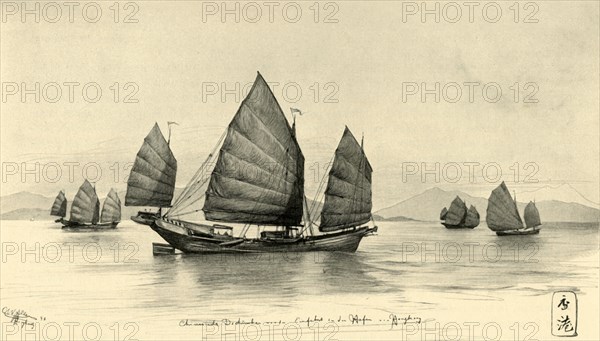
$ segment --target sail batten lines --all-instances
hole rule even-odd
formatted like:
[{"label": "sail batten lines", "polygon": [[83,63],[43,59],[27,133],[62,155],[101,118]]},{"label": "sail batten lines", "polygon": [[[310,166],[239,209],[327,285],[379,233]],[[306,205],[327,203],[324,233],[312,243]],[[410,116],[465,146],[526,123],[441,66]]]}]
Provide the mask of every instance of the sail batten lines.
[{"label": "sail batten lines", "polygon": [[488,227],[494,231],[503,231],[519,229],[523,228],[523,223],[517,209],[516,203],[512,198],[504,182],[502,182],[497,188],[493,190],[488,200],[486,220]]},{"label": "sail batten lines", "polygon": [[96,223],[99,218],[99,201],[94,188],[87,179],[83,183],[80,187],[74,199],[72,204],[70,221],[81,223]]},{"label": "sail batten lines", "polygon": [[347,127],[335,152],[333,164],[329,173],[329,177],[325,193],[325,200],[321,214],[321,223],[318,229],[322,232],[328,232],[359,225],[368,222],[371,218],[372,203],[371,198],[371,179],[372,169],[360,145]]},{"label": "sail batten lines", "polygon": [[51,209],[51,215],[62,217],[66,217],[67,205],[67,200],[65,194],[63,190],[61,190],[55,199],[55,200]]},{"label": "sail batten lines", "polygon": [[467,208],[465,203],[458,195],[452,202],[446,214],[445,218],[445,222],[450,225],[458,225],[464,222],[467,212]]},{"label": "sail batten lines", "polygon": [[125,202],[125,206],[140,206],[163,207],[170,206],[174,191],[177,167],[177,162],[157,123],[155,124],[145,139],[137,155],[128,180],[128,184]]},{"label": "sail batten lines", "polygon": [[121,219],[121,201],[117,194],[117,192],[113,189],[111,189],[107,197],[104,202],[100,218],[100,222],[119,222]]},{"label": "sail batten lines", "polygon": [[230,123],[207,188],[203,210],[207,220],[254,224],[278,224],[288,226],[300,225],[303,212],[304,158],[287,120],[264,79],[258,74],[253,86]]}]

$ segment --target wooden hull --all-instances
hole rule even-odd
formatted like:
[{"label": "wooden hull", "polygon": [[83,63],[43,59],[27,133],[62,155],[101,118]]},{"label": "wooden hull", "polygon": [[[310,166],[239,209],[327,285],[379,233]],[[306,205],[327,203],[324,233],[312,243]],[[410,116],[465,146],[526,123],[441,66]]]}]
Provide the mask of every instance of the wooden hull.
[{"label": "wooden hull", "polygon": [[499,236],[505,236],[526,235],[530,235],[539,234],[540,230],[541,229],[537,227],[535,228],[530,228],[514,230],[500,231],[495,232]]},{"label": "wooden hull", "polygon": [[110,222],[104,223],[88,224],[69,221],[70,220],[61,219],[59,220],[63,225],[62,229],[73,230],[89,230],[110,229],[115,229],[120,222]]},{"label": "wooden hull", "polygon": [[173,247],[187,253],[253,253],[276,252],[301,252],[326,251],[355,252],[364,236],[376,232],[377,228],[360,227],[353,230],[346,231],[324,235],[298,238],[290,238],[278,240],[252,239],[239,238],[227,236],[220,236],[220,238],[191,235],[188,230],[184,227],[168,223],[163,220],[158,220],[150,227]]},{"label": "wooden hull", "polygon": [[131,216],[130,219],[139,224],[151,226],[153,223],[155,219],[160,218],[160,216],[155,213],[141,211],[135,216]]},{"label": "wooden hull", "polygon": [[456,225],[452,225],[442,222],[442,226],[443,225],[448,229],[472,229],[478,226],[479,225],[473,226],[467,226],[463,224]]}]

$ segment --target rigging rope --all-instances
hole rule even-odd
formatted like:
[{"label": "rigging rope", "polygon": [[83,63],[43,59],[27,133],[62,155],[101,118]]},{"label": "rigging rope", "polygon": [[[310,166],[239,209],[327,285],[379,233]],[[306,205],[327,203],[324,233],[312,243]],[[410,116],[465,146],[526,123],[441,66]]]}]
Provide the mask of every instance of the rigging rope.
[{"label": "rigging rope", "polygon": [[[207,181],[210,177],[206,179],[201,179],[205,174],[204,172],[210,161],[214,156],[217,149],[221,144],[227,132],[227,128],[221,136],[213,149],[201,166],[190,180],[186,186],[184,190],[177,198],[171,209],[167,214],[169,216],[176,216],[183,215],[176,213],[183,209],[188,207],[195,203],[198,200],[191,200],[186,206],[181,206],[183,202],[189,199],[201,188],[202,188]],[[200,185],[196,185],[200,183]]]}]

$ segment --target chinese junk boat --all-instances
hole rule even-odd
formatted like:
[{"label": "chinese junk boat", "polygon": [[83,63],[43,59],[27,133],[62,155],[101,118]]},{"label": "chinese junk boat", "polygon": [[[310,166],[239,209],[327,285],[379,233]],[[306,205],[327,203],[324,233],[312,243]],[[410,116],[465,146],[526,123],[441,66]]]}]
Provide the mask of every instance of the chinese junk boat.
[{"label": "chinese junk boat", "polygon": [[[69,220],[65,220],[66,210],[66,198],[62,201],[58,199],[64,196],[64,192],[60,192],[56,199],[51,212],[52,215],[57,215],[63,217],[55,221],[63,224],[63,228],[78,229],[88,229],[115,228],[120,221],[121,215],[121,202],[113,188],[111,190],[103,205],[102,213],[100,216],[100,203],[94,187],[86,180],[81,186],[73,201],[71,209],[71,215]],[[56,212],[54,207],[60,205],[61,209],[64,204],[64,212],[59,208]]]},{"label": "chinese junk boat", "polygon": [[533,208],[537,214],[537,211],[534,204],[529,211],[532,213],[528,214],[526,208],[526,219],[530,219],[531,225],[528,222],[527,227],[524,226],[518,211],[517,206],[516,198],[513,200],[504,182],[495,189],[492,192],[488,202],[486,221],[489,228],[499,236],[516,235],[525,235],[538,234],[540,229],[536,227],[542,224],[539,221],[539,213],[537,216],[537,220],[533,220]]},{"label": "chinese junk boat", "polygon": [[[362,238],[377,231],[377,226],[370,227],[366,225],[371,219],[371,167],[361,146],[347,127],[339,142],[325,192],[325,199],[320,216],[319,234],[315,231],[304,192],[304,157],[295,136],[295,123],[290,126],[274,96],[262,76],[258,74],[253,86],[213,151],[171,205],[176,169],[176,162],[167,142],[156,125],[146,139],[138,154],[129,180],[125,205],[134,205],[160,207],[158,213],[139,212],[134,221],[148,225],[174,248],[189,253],[341,251],[355,252]],[[198,215],[203,211],[206,223],[181,219],[190,213]],[[257,227],[256,237],[245,237],[251,225]],[[225,224],[239,224],[241,230],[239,236],[233,236],[233,227]],[[160,247],[164,251],[169,245],[155,244],[155,253]],[[169,210],[163,215],[161,209],[169,206]],[[207,168],[213,164],[212,172]]]},{"label": "chinese junk boat", "polygon": [[449,229],[474,228],[479,225],[480,220],[480,216],[475,207],[471,205],[468,210],[465,203],[458,195],[451,204],[450,209],[443,208],[440,214],[440,220],[443,220],[442,224]]}]

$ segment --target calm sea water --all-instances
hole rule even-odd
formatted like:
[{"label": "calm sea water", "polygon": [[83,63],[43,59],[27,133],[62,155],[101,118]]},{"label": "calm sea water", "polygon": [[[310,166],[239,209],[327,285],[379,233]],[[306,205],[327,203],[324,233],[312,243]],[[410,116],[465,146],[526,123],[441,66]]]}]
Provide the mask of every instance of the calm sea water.
[{"label": "calm sea water", "polygon": [[[146,227],[126,220],[116,230],[101,232],[64,232],[53,222],[2,221],[0,230],[2,242],[1,296],[3,309],[20,309],[38,319],[30,338],[68,340],[71,332],[74,339],[101,339],[113,340],[136,339],[201,340],[205,337],[218,339],[229,333],[228,340],[363,339],[421,340],[427,337],[393,325],[393,317],[439,323],[438,329],[457,324],[462,328],[461,339],[492,337],[495,331],[482,330],[487,323],[499,325],[502,340],[550,339],[551,296],[554,291],[571,290],[579,295],[579,339],[598,340],[598,224],[545,224],[539,235],[499,238],[483,224],[473,230],[448,230],[435,223],[413,222],[382,222],[377,236],[365,238],[355,254],[326,253],[248,255],[152,255],[152,242],[162,242],[159,236]],[[10,325],[11,318],[2,315],[2,339],[21,339],[22,327]],[[445,334],[431,332],[429,339],[454,339],[447,328]],[[305,322],[308,317],[322,319],[318,325]],[[246,322],[224,326],[223,319]],[[214,320],[222,322],[217,326],[200,325]],[[469,322],[481,324],[468,331]]]}]

